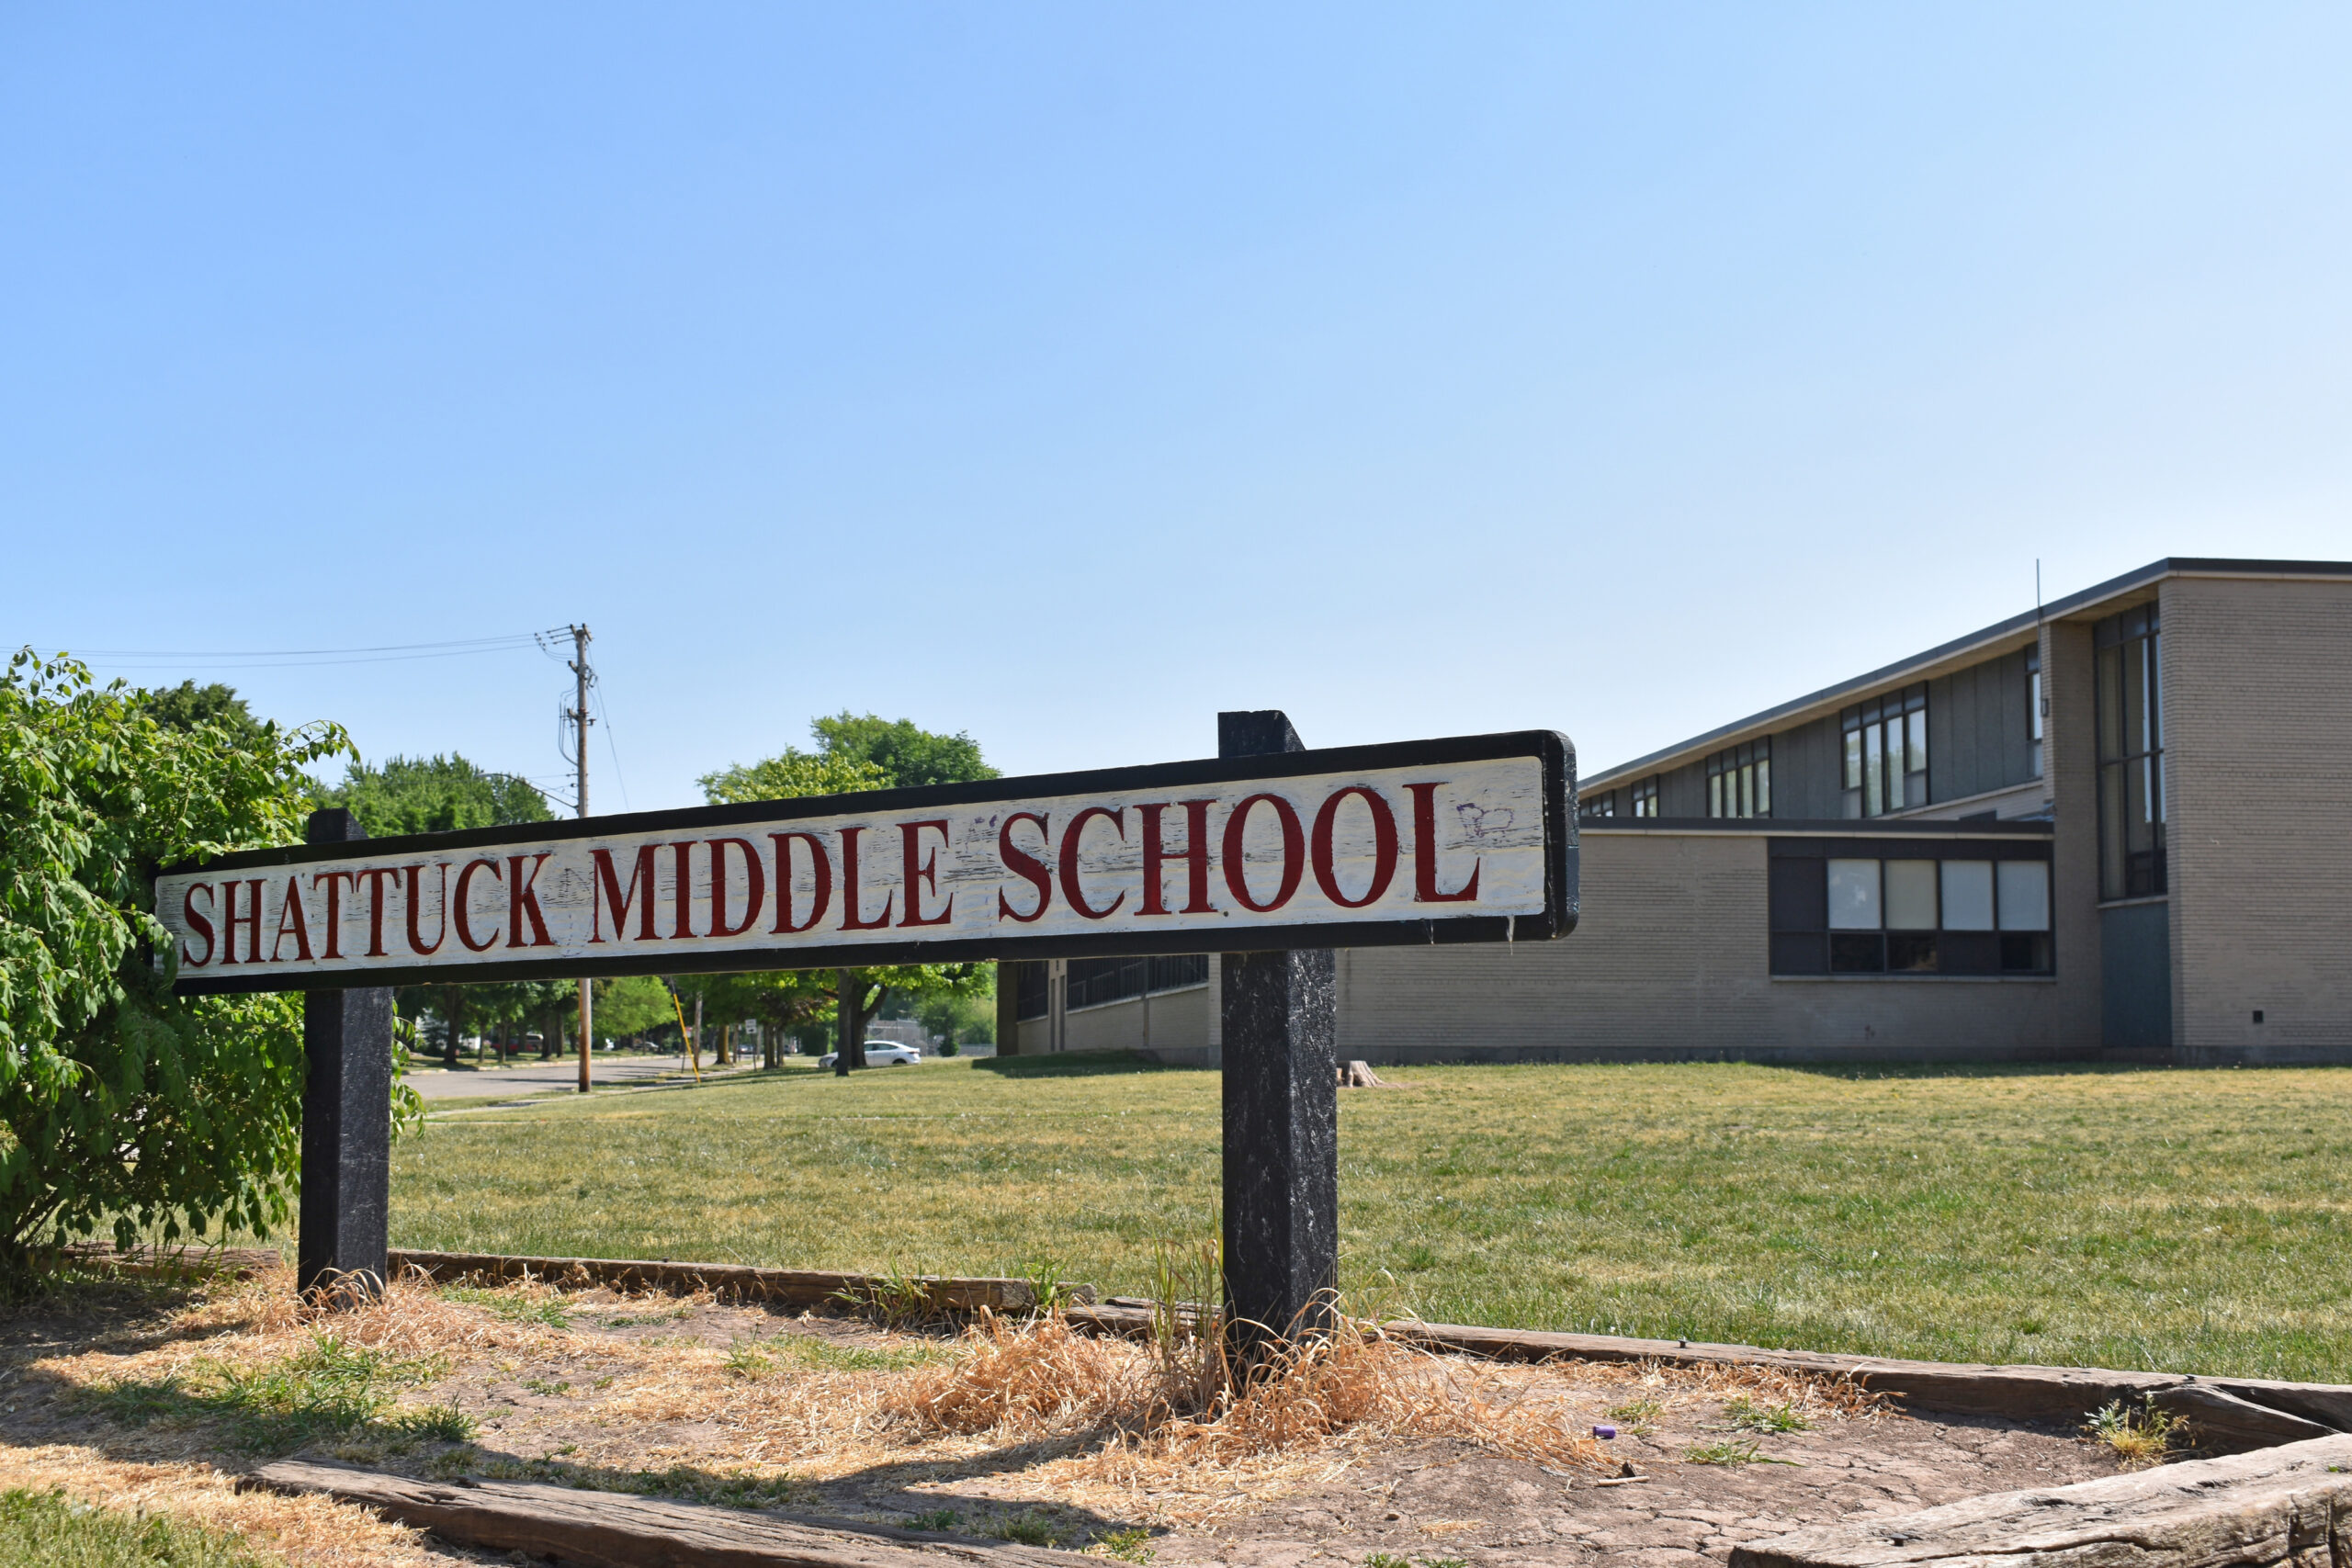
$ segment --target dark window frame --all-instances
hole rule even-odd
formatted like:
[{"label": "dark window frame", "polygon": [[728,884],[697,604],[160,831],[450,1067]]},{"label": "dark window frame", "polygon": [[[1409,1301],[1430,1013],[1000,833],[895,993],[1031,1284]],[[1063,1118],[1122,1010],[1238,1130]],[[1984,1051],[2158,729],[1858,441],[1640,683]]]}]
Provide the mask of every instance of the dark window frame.
[{"label": "dark window frame", "polygon": [[1141,957],[1073,958],[1066,962],[1064,1008],[1069,1012],[1164,992],[1204,986],[1208,979],[1208,954]]},{"label": "dark window frame", "polygon": [[1661,816],[1660,806],[1661,775],[1653,774],[1632,786],[1632,817],[1657,819]]},{"label": "dark window frame", "polygon": [[[1768,855],[1769,973],[1775,978],[1867,975],[1915,979],[2007,977],[2043,978],[2054,976],[2054,886],[2045,880],[2044,931],[2003,929],[1998,922],[1998,862],[2041,863],[2051,878],[2052,846],[2045,840],[1944,839],[1926,840],[1771,840]],[[1883,866],[1885,861],[1931,861],[1937,863],[1936,927],[1893,930],[1885,924]],[[1874,860],[1881,863],[1880,925],[1874,930],[1829,926],[1828,864],[1831,860]],[[1945,862],[1995,862],[1996,919],[1989,931],[1944,927]]]},{"label": "dark window frame", "polygon": [[1048,1017],[1051,1011],[1049,965],[1046,960],[1010,961],[1003,966],[1012,970],[1015,1002],[1014,1014],[1016,1021],[1029,1021]]},{"label": "dark window frame", "polygon": [[2098,623],[2094,629],[2095,720],[2097,749],[2100,894],[2101,901],[2162,896],[2168,892],[2167,810],[2164,779],[2162,637],[2158,604],[2151,603]]},{"label": "dark window frame", "polygon": [[1735,819],[1769,818],[1771,815],[1771,741],[1769,736],[1711,754],[1706,762],[1707,816],[1712,818]]},{"label": "dark window frame", "polygon": [[[1840,711],[1840,775],[1843,816],[1849,819],[1867,819],[1932,804],[1928,777],[1928,684],[1922,681]],[[1900,767],[1890,767],[1899,758]]]}]

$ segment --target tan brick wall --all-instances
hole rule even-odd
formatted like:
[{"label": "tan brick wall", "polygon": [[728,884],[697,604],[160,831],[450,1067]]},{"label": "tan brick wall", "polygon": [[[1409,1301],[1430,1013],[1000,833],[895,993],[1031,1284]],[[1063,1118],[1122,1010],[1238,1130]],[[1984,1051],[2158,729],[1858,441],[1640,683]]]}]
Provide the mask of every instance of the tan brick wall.
[{"label": "tan brick wall", "polygon": [[2352,582],[2173,578],[2161,589],[2176,1048],[2185,1061],[2352,1059]]}]

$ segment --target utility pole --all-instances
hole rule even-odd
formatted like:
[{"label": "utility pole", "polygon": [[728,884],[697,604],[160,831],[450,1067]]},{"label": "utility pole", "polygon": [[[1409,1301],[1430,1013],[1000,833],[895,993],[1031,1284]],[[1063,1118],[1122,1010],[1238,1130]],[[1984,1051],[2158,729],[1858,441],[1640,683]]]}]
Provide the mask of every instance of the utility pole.
[{"label": "utility pole", "polygon": [[[570,667],[575,675],[575,705],[568,716],[572,719],[576,769],[576,815],[582,819],[589,816],[588,728],[593,722],[589,710],[588,691],[593,673],[588,660],[589,628],[584,623],[569,627],[576,649]],[[593,981],[585,977],[578,980],[578,1093],[586,1094],[591,1090],[593,1035]]]}]

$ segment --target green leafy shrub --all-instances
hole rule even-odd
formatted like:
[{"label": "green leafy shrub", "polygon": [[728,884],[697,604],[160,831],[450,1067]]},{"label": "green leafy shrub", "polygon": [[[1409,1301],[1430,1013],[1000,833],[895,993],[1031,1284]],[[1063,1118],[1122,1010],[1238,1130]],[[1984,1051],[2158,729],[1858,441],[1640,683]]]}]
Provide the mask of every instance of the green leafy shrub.
[{"label": "green leafy shrub", "polygon": [[[0,1290],[19,1290],[42,1272],[62,1244],[108,1230],[119,1247],[150,1234],[166,1242],[226,1225],[265,1235],[288,1219],[288,1180],[298,1168],[302,1061],[300,999],[283,993],[179,999],[169,991],[178,955],[151,908],[153,873],[178,861],[243,848],[300,841],[312,785],[304,766],[350,749],[339,727],[162,723],[149,702],[119,682],[102,688],[73,660],[42,660],[24,650],[0,677]],[[421,1109],[403,1085],[399,1106],[409,1120]]]}]

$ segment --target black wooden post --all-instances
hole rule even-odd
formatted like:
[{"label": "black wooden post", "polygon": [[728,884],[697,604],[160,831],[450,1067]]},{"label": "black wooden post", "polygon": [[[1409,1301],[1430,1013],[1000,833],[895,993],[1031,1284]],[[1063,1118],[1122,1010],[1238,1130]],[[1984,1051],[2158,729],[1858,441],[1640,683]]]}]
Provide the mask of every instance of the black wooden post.
[{"label": "black wooden post", "polygon": [[[309,991],[304,998],[304,1041],[308,1066],[303,1106],[297,1281],[302,1292],[323,1286],[334,1292],[372,1294],[381,1290],[387,1271],[393,992],[386,987]],[[305,837],[312,844],[355,841],[367,836],[346,810],[326,809],[311,814]]]},{"label": "black wooden post", "polygon": [[[1223,1227],[1227,1343],[1238,1368],[1258,1364],[1283,1338],[1329,1331],[1337,1283],[1337,1077],[1335,955],[1329,949],[1222,954],[1223,1118]],[[1219,756],[1227,758],[1305,750],[1283,712],[1266,710],[1219,714]]]}]

